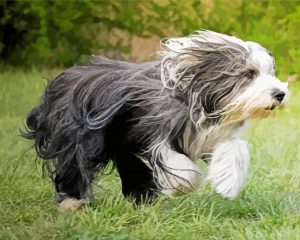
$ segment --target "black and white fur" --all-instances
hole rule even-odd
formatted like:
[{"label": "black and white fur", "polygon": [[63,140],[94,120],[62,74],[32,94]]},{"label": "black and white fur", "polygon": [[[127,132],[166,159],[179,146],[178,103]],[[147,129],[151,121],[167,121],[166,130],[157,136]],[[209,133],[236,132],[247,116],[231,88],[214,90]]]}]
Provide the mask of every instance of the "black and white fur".
[{"label": "black and white fur", "polygon": [[[163,51],[159,52],[161,60],[136,64],[120,61],[115,61],[100,57],[94,57],[91,63],[85,66],[76,66],[62,73],[49,83],[40,104],[28,114],[24,136],[35,141],[35,148],[38,156],[42,158],[56,188],[58,202],[62,208],[69,209],[78,208],[82,203],[91,200],[91,186],[97,172],[103,172],[110,160],[114,163],[122,181],[123,195],[135,198],[137,202],[161,193],[172,196],[198,190],[204,178],[209,179],[217,192],[230,199],[235,198],[240,191],[246,179],[249,161],[249,156],[246,142],[239,139],[240,133],[246,128],[248,120],[252,118],[263,118],[271,115],[275,107],[284,107],[287,103],[289,95],[287,84],[279,81],[274,74],[274,59],[266,49],[253,42],[245,42],[237,38],[209,31],[203,30],[194,35],[180,38],[172,38],[162,43]],[[198,158],[208,163],[208,175],[204,176],[195,162]]]}]

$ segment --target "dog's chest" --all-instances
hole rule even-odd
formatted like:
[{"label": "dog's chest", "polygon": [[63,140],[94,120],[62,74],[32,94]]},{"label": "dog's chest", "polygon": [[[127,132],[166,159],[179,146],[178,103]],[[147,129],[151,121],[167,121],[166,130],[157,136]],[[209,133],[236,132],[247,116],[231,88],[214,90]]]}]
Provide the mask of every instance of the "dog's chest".
[{"label": "dog's chest", "polygon": [[191,122],[189,122],[186,127],[183,136],[182,144],[183,149],[193,161],[195,161],[202,158],[203,159],[210,156],[214,149],[217,144],[238,136],[240,135],[241,131],[244,127],[245,123],[233,124],[224,126],[216,125],[203,130],[199,132],[193,127]]}]

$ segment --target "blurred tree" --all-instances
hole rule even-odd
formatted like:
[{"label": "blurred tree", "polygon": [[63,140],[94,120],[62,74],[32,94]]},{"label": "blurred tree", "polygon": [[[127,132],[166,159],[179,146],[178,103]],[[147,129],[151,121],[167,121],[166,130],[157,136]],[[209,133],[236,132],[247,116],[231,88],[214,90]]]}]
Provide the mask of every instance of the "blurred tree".
[{"label": "blurred tree", "polygon": [[123,52],[128,52],[130,47],[128,39],[133,36],[147,37],[153,34],[162,34],[160,30],[160,26],[146,22],[148,18],[144,12],[147,12],[148,3],[127,1],[115,1],[103,0],[98,2],[85,0],[83,1],[5,1],[0,3],[0,24],[1,28],[0,35],[1,39],[0,52],[1,60],[16,65],[23,65],[40,64],[53,65],[60,63],[67,65],[73,64],[75,60],[78,60],[82,54],[91,54],[94,49],[103,49],[103,52],[115,50]]}]

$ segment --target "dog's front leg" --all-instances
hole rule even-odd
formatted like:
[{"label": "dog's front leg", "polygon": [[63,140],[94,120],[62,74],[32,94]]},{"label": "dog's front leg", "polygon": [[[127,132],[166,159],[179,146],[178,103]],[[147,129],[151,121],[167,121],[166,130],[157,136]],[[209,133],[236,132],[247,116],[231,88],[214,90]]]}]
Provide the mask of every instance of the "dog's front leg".
[{"label": "dog's front leg", "polygon": [[155,174],[161,188],[161,193],[170,196],[174,196],[184,194],[189,192],[196,191],[201,185],[204,179],[204,175],[201,171],[197,164],[190,159],[185,155],[179,153],[167,146],[165,145],[160,147],[160,157],[161,155],[160,163],[162,166],[162,168],[156,168]]},{"label": "dog's front leg", "polygon": [[213,153],[212,158],[209,164],[208,171],[208,178],[211,182],[216,191],[221,194],[221,195],[230,199],[234,199],[238,195],[246,180],[248,171],[249,161],[249,155],[248,151],[247,142],[235,138],[228,141],[220,143],[217,145]]}]

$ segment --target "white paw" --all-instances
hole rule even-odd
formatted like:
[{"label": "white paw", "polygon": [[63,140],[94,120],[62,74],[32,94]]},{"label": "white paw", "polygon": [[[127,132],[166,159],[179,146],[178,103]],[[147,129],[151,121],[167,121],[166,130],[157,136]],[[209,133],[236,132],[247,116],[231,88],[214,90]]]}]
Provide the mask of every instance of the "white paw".
[{"label": "white paw", "polygon": [[80,207],[84,204],[84,200],[83,199],[79,200],[74,198],[67,198],[62,201],[62,202],[58,204],[59,210],[64,211],[75,211],[79,209],[80,209]]},{"label": "white paw", "polygon": [[247,142],[237,139],[231,139],[233,140],[218,144],[213,154],[208,170],[208,178],[211,182],[216,191],[226,198],[233,199],[238,195],[242,188],[246,180],[248,171],[249,161],[249,155],[247,146]]}]

